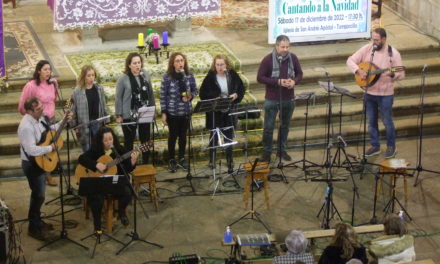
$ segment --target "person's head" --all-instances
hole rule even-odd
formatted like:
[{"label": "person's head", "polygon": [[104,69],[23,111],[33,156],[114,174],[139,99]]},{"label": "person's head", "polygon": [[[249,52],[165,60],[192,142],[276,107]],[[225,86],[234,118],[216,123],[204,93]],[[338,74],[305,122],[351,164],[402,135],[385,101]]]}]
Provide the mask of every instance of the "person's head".
[{"label": "person's head", "polygon": [[361,260],[354,258],[352,259],[351,259],[347,262],[345,263],[348,264],[363,264],[363,262]]},{"label": "person's head", "polygon": [[399,216],[394,214],[391,214],[386,217],[384,221],[384,233],[387,235],[397,235],[402,236],[406,234],[407,232],[406,226]]},{"label": "person's head", "polygon": [[285,56],[289,53],[290,43],[288,36],[284,35],[279,35],[276,39],[275,47],[277,55]]},{"label": "person's head", "polygon": [[385,45],[386,44],[387,34],[384,28],[376,28],[372,33],[371,37],[373,44],[373,45],[377,46],[377,50],[381,50]]},{"label": "person's head", "polygon": [[355,231],[351,225],[346,223],[338,223],[335,227],[335,234],[332,240],[332,245],[335,246],[341,247],[343,251],[341,257],[345,259],[349,259],[353,256],[354,250],[354,248],[359,248],[360,246],[359,241],[358,243],[356,233]]},{"label": "person's head", "polygon": [[105,151],[109,149],[113,146],[117,149],[121,148],[120,147],[118,139],[111,128],[110,127],[106,127],[104,126],[99,129],[92,143],[91,149],[92,149],[99,153]]},{"label": "person's head", "polygon": [[37,64],[34,71],[32,79],[36,81],[37,85],[40,85],[41,82],[46,81],[46,82],[51,78],[52,72],[51,66],[48,60],[40,60]]},{"label": "person's head", "polygon": [[229,60],[227,56],[223,54],[219,54],[215,56],[211,65],[211,66],[210,70],[216,72],[217,74],[221,74],[225,72],[225,70],[229,70],[231,69],[231,65]]},{"label": "person's head", "polygon": [[81,88],[91,87],[96,79],[96,72],[93,66],[89,65],[84,65],[81,70],[80,76],[79,77],[77,81],[77,86]]},{"label": "person's head", "polygon": [[285,243],[287,248],[289,252],[296,254],[299,254],[305,252],[307,248],[308,242],[307,238],[305,237],[303,232],[296,230],[292,230],[287,236],[285,239]]},{"label": "person's head", "polygon": [[185,55],[183,53],[179,52],[175,52],[173,53],[172,53],[169,59],[168,67],[167,72],[168,76],[172,77],[174,72],[181,72],[183,69],[186,75],[190,74],[189,73],[187,59]]},{"label": "person's head", "polygon": [[125,68],[124,73],[126,74],[131,73],[136,76],[140,74],[140,73],[143,68],[143,60],[142,56],[138,53],[136,52],[131,52],[133,53],[129,53],[125,61]]},{"label": "person's head", "polygon": [[38,98],[32,96],[32,97],[27,98],[24,104],[24,108],[27,114],[31,115],[33,117],[38,120],[42,115],[43,113],[44,108],[43,105]]}]

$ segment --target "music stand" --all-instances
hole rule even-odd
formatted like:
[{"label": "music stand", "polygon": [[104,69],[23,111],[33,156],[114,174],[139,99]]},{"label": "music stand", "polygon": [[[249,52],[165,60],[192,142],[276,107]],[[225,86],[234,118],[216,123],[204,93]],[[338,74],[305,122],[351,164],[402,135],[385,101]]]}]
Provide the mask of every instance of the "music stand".
[{"label": "music stand", "polygon": [[[248,219],[256,221],[262,224],[269,234],[271,234],[271,231],[268,226],[264,223],[260,217],[260,215],[254,208],[254,175],[259,160],[257,157],[252,165],[250,173],[251,173],[251,209],[245,214],[241,217],[230,224],[227,226],[231,226],[240,221],[246,219]],[[269,162],[266,167],[262,167],[258,169],[260,170],[263,169],[267,169],[269,165]],[[246,217],[250,215],[250,218],[246,218]]]},{"label": "music stand", "polygon": [[[311,164],[313,166],[319,166],[319,165],[313,162],[306,159],[307,134],[308,124],[308,116],[309,102],[312,97],[314,97],[315,92],[304,92],[294,97],[295,102],[296,101],[301,100],[306,100],[306,110],[304,114],[305,116],[304,136],[303,141],[303,157],[301,160],[295,161],[289,164],[286,164],[285,167],[290,166],[294,166],[300,168],[304,171],[305,181],[308,181],[307,177],[306,168],[310,167]],[[301,162],[302,166],[301,168],[297,165],[295,165]],[[306,165],[306,163],[310,164],[310,165]]]},{"label": "music stand", "polygon": [[[120,195],[122,190],[123,185],[125,185],[124,178],[117,175],[107,175],[102,177],[84,177],[80,178],[78,194],[84,196],[99,194],[106,195]],[[101,230],[97,230],[89,235],[88,235],[81,239],[81,241],[93,236],[97,236],[95,242],[91,256],[93,259],[97,245],[101,243],[101,237],[103,236],[109,239],[124,245],[123,242],[105,233],[104,234]]]}]

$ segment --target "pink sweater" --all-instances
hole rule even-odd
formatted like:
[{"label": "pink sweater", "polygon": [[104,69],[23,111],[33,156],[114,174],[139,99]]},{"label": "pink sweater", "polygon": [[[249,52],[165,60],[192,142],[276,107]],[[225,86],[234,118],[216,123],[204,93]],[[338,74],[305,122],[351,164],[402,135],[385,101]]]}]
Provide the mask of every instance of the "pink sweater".
[{"label": "pink sweater", "polygon": [[[406,76],[404,70],[399,72],[395,72],[394,78],[382,74],[376,83],[372,86],[367,88],[367,93],[373,95],[385,96],[394,94],[394,81],[401,80]],[[392,51],[391,64],[390,61],[390,57],[388,53],[388,45],[386,45],[380,50],[375,52],[373,60],[374,64],[381,69],[399,66],[403,66],[400,54],[393,46]],[[358,64],[362,62],[370,62],[372,50],[372,43],[366,45],[361,48],[348,58],[347,63],[348,68],[354,73],[359,69]]]},{"label": "pink sweater", "polygon": [[55,111],[56,89],[54,84],[49,84],[45,81],[41,82],[37,87],[35,80],[30,80],[24,87],[19,101],[18,110],[23,115],[27,113],[24,108],[24,104],[27,99],[32,96],[37,97],[42,103],[44,108],[43,113],[49,117],[49,118],[53,118],[55,115]]}]

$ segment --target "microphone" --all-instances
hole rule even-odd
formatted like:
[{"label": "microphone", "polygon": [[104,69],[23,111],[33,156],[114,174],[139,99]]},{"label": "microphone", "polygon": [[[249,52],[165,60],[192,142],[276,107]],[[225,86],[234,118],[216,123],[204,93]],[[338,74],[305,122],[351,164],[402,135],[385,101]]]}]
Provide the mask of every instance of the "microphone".
[{"label": "microphone", "polygon": [[283,58],[280,54],[277,58],[281,65],[282,58]]},{"label": "microphone", "polygon": [[56,85],[57,83],[57,81],[53,79],[51,78],[53,77],[48,77],[50,78],[46,81],[50,84],[52,84]]},{"label": "microphone", "polygon": [[422,72],[426,72],[426,71],[428,67],[428,66],[426,63],[423,67]]},{"label": "microphone", "polygon": [[184,69],[180,69],[180,73],[182,73],[184,78],[186,78],[187,77]]},{"label": "microphone", "polygon": [[379,46],[377,45],[373,45],[373,53],[378,50]]}]

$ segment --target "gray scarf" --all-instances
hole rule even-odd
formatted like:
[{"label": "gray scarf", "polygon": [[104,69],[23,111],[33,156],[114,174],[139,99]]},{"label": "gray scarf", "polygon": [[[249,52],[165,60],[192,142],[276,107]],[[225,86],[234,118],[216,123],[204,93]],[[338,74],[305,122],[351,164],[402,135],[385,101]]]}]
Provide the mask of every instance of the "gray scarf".
[{"label": "gray scarf", "polygon": [[[272,56],[272,62],[273,66],[271,78],[279,78],[280,74],[280,64],[278,60],[278,56],[279,56],[276,51],[276,49],[273,49]],[[287,78],[294,78],[295,76],[293,61],[290,53],[286,54],[288,55],[282,57],[281,62],[284,62],[285,60],[289,60],[288,63],[288,74]]]}]

